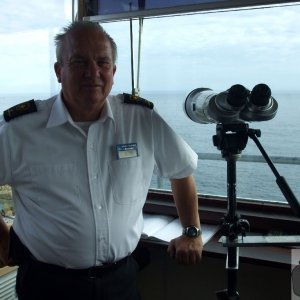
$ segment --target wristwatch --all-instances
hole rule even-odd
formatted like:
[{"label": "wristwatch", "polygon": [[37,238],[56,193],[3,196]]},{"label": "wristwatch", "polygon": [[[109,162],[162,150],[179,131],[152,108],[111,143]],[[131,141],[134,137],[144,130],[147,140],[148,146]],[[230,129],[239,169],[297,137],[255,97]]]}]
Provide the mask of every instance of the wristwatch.
[{"label": "wristwatch", "polygon": [[183,235],[193,238],[200,236],[202,233],[200,229],[198,227],[194,226],[190,226],[183,228],[182,233]]}]

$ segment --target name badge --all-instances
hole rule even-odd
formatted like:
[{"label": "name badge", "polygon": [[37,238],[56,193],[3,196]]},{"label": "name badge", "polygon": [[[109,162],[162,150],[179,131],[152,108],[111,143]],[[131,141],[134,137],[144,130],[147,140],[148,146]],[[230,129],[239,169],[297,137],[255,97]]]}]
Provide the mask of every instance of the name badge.
[{"label": "name badge", "polygon": [[130,143],[126,144],[120,144],[116,145],[116,147],[118,159],[129,158],[137,157],[138,156],[138,152],[137,143]]}]

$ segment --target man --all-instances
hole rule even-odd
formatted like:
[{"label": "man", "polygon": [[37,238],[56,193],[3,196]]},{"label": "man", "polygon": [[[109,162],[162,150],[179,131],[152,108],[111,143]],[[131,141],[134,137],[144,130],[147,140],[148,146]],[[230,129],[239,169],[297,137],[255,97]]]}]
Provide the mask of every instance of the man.
[{"label": "man", "polygon": [[10,184],[13,189],[16,217],[10,235],[10,256],[8,257],[7,243],[8,229],[0,222],[0,231],[3,245],[0,257],[5,264],[15,261],[19,264],[16,287],[19,300],[52,299],[84,299],[131,300],[140,299],[135,284],[137,265],[131,254],[135,249],[142,231],[142,211],[154,168],[160,175],[170,178],[175,201],[184,234],[170,242],[168,251],[179,263],[194,264],[200,261],[203,244],[201,238],[196,189],[192,174],[197,164],[197,156],[185,142],[173,132],[152,107],[151,103],[140,99],[135,100],[129,95],[109,96],[116,68],[117,49],[113,40],[98,24],[90,22],[74,22],[56,37],[57,57],[55,72],[62,89],[60,94],[45,101],[27,102],[4,112],[4,119],[0,119],[0,184]]}]

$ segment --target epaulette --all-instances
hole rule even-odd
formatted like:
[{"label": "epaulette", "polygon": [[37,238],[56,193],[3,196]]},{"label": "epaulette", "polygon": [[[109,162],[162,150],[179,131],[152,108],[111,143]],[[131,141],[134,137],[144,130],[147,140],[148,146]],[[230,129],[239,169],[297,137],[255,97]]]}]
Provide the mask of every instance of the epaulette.
[{"label": "epaulette", "polygon": [[135,104],[144,106],[150,108],[148,109],[153,109],[154,105],[153,103],[149,101],[138,96],[130,95],[132,94],[123,93],[124,99],[124,103],[131,104]]},{"label": "epaulette", "polygon": [[17,117],[37,111],[37,109],[34,99],[27,101],[14,106],[4,111],[3,114],[5,121],[8,122],[13,119]]}]

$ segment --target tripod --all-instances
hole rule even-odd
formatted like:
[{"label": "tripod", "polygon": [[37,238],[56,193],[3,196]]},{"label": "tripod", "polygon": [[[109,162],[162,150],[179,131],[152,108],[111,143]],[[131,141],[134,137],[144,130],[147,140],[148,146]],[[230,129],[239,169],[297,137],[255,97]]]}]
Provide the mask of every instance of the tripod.
[{"label": "tripod", "polygon": [[[221,150],[222,156],[227,162],[227,213],[222,220],[221,232],[226,241],[222,244],[227,246],[227,256],[226,265],[228,281],[227,284],[227,289],[216,292],[218,300],[239,300],[239,295],[237,289],[237,274],[239,266],[239,246],[246,246],[250,244],[258,246],[265,245],[272,245],[272,242],[263,240],[258,237],[250,242],[246,243],[243,242],[246,237],[246,232],[250,230],[250,226],[248,221],[240,218],[237,212],[236,189],[236,162],[247,145],[248,137],[252,138],[256,144],[275,175],[277,179],[276,181],[286,199],[289,203],[294,213],[300,217],[300,205],[284,178],[280,176],[272,162],[256,137],[260,135],[260,130],[249,129],[248,123],[234,123],[232,124],[217,124],[216,133],[213,137],[213,142],[216,147]],[[300,245],[300,236],[291,236],[291,241],[288,245]],[[276,244],[287,245],[286,241],[278,241],[276,238]],[[242,235],[242,239],[238,238]]]}]

